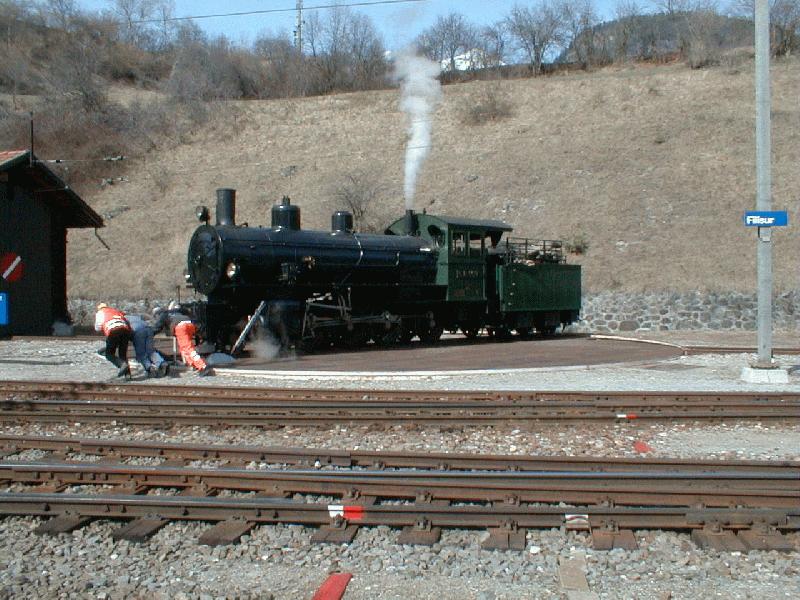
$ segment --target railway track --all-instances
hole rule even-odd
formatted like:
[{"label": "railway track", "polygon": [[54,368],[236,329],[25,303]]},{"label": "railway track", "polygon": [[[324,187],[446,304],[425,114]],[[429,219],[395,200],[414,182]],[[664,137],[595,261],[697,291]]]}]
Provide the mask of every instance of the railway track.
[{"label": "railway track", "polygon": [[[297,523],[319,526],[316,541],[350,541],[363,524],[403,527],[399,543],[435,543],[442,527],[488,528],[487,548],[524,548],[526,528],[553,527],[590,530],[597,548],[634,547],[633,528],[689,529],[698,543],[722,549],[792,549],[782,532],[800,530],[800,466],[791,462],[719,461],[616,461],[534,458],[544,469],[500,471],[522,457],[451,455],[451,463],[468,466],[468,470],[363,468],[357,467],[309,469],[174,466],[166,464],[151,466],[104,462],[31,461],[7,460],[0,462],[0,482],[6,489],[0,495],[0,514],[26,514],[55,517],[40,527],[40,533],[69,531],[95,518],[130,520],[115,536],[135,540],[146,538],[170,520],[199,520],[219,523],[200,538],[203,543],[230,543],[260,523]],[[225,456],[225,448],[153,444],[99,445],[96,439],[77,445],[74,440],[18,439],[7,436],[2,440],[7,453],[46,446],[52,451],[121,450],[131,456],[146,456],[156,449],[188,460],[201,450],[208,456]],[[386,465],[398,454],[373,453]],[[397,463],[414,462],[420,455],[407,454]],[[302,453],[284,448],[282,456],[298,456]],[[265,449],[248,449],[255,455]]]},{"label": "railway track", "polygon": [[2,381],[0,387],[0,420],[4,421],[93,422],[119,421],[137,424],[168,423],[214,425],[327,425],[334,423],[486,424],[543,420],[724,419],[794,420],[800,418],[800,394],[788,393],[545,392],[498,391],[493,392],[382,391],[301,389],[269,389],[246,387],[232,387],[104,384],[90,383]]},{"label": "railway track", "polygon": [[717,460],[700,460],[669,458],[607,458],[580,456],[492,455],[482,454],[430,452],[343,450],[271,446],[209,445],[72,437],[0,435],[0,459],[28,450],[40,450],[64,458],[68,455],[98,456],[119,461],[130,458],[156,458],[168,461],[174,466],[198,460],[217,461],[233,466],[243,466],[255,462],[259,467],[292,465],[322,467],[352,467],[376,469],[436,469],[442,471],[471,470],[498,471],[581,471],[600,472],[636,470],[640,472],[657,471],[676,473],[697,472],[757,473],[763,475],[772,473],[800,480],[800,465],[797,461]]}]

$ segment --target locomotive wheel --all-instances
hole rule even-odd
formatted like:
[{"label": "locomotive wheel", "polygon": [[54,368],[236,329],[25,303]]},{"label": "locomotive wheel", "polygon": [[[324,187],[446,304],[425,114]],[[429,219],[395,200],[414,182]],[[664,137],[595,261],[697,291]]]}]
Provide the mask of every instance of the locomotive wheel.
[{"label": "locomotive wheel", "polygon": [[516,330],[516,331],[520,338],[525,339],[531,339],[534,334],[534,328],[529,327],[527,328],[521,328]]},{"label": "locomotive wheel", "polygon": [[346,333],[341,337],[343,347],[351,349],[355,349],[360,348],[366,345],[370,338],[370,332],[364,327],[357,327],[351,332]]},{"label": "locomotive wheel", "polygon": [[493,328],[488,328],[490,335],[497,341],[508,341],[511,337],[511,333],[509,328],[504,325]]},{"label": "locomotive wheel", "polygon": [[440,339],[443,333],[443,328],[439,326],[435,326],[433,327],[429,327],[419,332],[419,336],[421,341],[426,344],[435,343]]},{"label": "locomotive wheel", "polygon": [[541,328],[540,329],[541,334],[545,337],[551,337],[555,335],[556,330],[556,326],[548,325],[550,326],[545,326]]},{"label": "locomotive wheel", "polygon": [[301,340],[297,343],[296,347],[300,352],[308,354],[312,353],[318,348],[317,339],[314,337],[308,337]]},{"label": "locomotive wheel", "polygon": [[399,338],[399,343],[404,344],[408,344],[412,340],[415,335],[415,331],[407,325],[403,325],[401,328],[401,332]]},{"label": "locomotive wheel", "polygon": [[478,327],[469,327],[463,328],[462,326],[461,330],[463,334],[466,338],[471,340],[477,338],[478,334],[479,336],[480,328]]},{"label": "locomotive wheel", "polygon": [[399,325],[394,325],[388,330],[381,328],[381,330],[372,336],[374,341],[378,346],[385,347],[391,346],[398,343],[400,341],[402,332],[401,327]]}]

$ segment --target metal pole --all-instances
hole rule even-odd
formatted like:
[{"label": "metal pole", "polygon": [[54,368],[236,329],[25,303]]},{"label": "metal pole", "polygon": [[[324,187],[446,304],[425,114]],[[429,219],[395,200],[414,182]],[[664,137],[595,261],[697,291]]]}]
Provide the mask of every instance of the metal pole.
[{"label": "metal pole", "polygon": [[30,117],[30,147],[29,166],[32,167],[34,162],[34,114],[32,111],[29,113]]},{"label": "metal pole", "polygon": [[297,0],[296,6],[297,14],[296,19],[295,42],[295,46],[298,51],[302,52],[302,20],[303,0]]},{"label": "metal pole", "polygon": [[[755,0],[755,85],[756,107],[756,191],[757,211],[771,211],[771,184],[770,89],[769,59],[770,53],[768,0]],[[758,275],[758,358],[756,367],[772,367],[772,258],[771,227],[758,229],[757,271]]]}]

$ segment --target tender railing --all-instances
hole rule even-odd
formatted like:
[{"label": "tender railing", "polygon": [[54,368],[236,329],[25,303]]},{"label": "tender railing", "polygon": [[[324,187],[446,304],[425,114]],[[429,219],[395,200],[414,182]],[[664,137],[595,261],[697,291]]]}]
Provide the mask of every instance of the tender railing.
[{"label": "tender railing", "polygon": [[559,240],[530,240],[526,238],[507,238],[499,244],[498,249],[504,253],[504,260],[506,264],[517,263],[531,265],[547,263],[554,263],[559,264],[566,263],[566,257],[563,250],[563,242]]}]

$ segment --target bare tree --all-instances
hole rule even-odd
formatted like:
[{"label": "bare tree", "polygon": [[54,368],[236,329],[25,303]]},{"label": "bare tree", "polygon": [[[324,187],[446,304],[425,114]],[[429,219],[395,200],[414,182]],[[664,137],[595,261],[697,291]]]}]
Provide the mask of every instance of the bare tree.
[{"label": "bare tree", "polygon": [[325,12],[324,16],[318,12],[312,13],[305,25],[304,44],[319,70],[324,92],[336,89],[355,89],[375,86],[378,82],[382,83],[386,69],[384,57],[384,45],[370,19],[364,15],[357,13],[346,7],[336,7]]},{"label": "bare tree", "polygon": [[121,40],[146,50],[154,50],[163,49],[174,34],[176,28],[170,20],[174,15],[174,0],[113,0],[109,15],[119,22]]},{"label": "bare tree", "polygon": [[655,9],[665,14],[674,15],[692,10],[693,10],[693,0],[651,0],[651,3]]},{"label": "bare tree", "polygon": [[637,29],[637,25],[636,18],[642,14],[642,10],[637,0],[617,0],[615,7],[616,25],[614,29],[615,45],[615,56],[618,61],[623,62],[628,60],[634,36]]},{"label": "bare tree", "polygon": [[155,18],[159,21],[154,27],[156,48],[160,50],[166,50],[172,45],[176,31],[176,27],[173,20],[175,13],[175,4],[174,0],[162,0],[156,4],[154,12]]},{"label": "bare tree", "polygon": [[506,62],[508,49],[509,35],[508,29],[505,21],[499,21],[483,28],[480,33],[480,39],[482,48],[484,67],[500,66]]},{"label": "bare tree", "polygon": [[772,33],[772,45],[773,53],[777,56],[789,56],[793,51],[800,50],[800,0],[774,0],[770,4],[770,18]]},{"label": "bare tree", "polygon": [[291,38],[286,32],[281,34],[262,34],[256,41],[254,45],[254,52],[264,63],[265,75],[265,85],[259,96],[263,98],[273,98],[305,95],[312,90],[311,82],[306,61],[302,53],[295,47]]},{"label": "bare tree", "polygon": [[386,187],[376,176],[360,171],[353,171],[345,174],[340,182],[336,187],[333,194],[337,209],[345,208],[352,213],[354,221],[354,230],[361,232],[378,232],[382,230],[382,221],[384,217],[382,203],[386,193]]},{"label": "bare tree", "polygon": [[692,68],[699,68],[710,65],[718,64],[723,42],[720,24],[721,17],[718,12],[715,0],[701,0],[692,10],[685,13],[687,37],[685,50],[687,61]]},{"label": "bare tree", "polygon": [[478,44],[479,35],[476,29],[463,15],[456,13],[451,13],[446,16],[439,16],[434,24],[429,28],[423,31],[417,39],[417,44],[421,52],[431,60],[442,63],[447,62],[448,66],[447,70],[453,71],[457,70],[456,58],[460,55],[469,55]]},{"label": "bare tree", "polygon": [[533,7],[514,6],[510,14],[507,18],[507,24],[510,34],[516,42],[518,47],[526,56],[535,74],[541,73],[543,61],[556,49],[561,42],[562,30],[562,20],[560,8],[551,0],[541,0],[539,4]]},{"label": "bare tree", "polygon": [[78,14],[77,4],[75,0],[45,0],[41,8],[48,23],[65,31],[69,31],[74,19]]},{"label": "bare tree", "polygon": [[[788,56],[794,51],[800,49],[800,0],[769,0],[771,51],[775,56]],[[734,0],[731,10],[733,14],[743,16],[754,20],[755,8],[755,0]]]},{"label": "bare tree", "polygon": [[384,82],[387,68],[385,57],[385,49],[383,43],[372,22],[367,16],[355,12],[348,22],[345,32],[347,44],[346,49],[349,56],[352,79],[352,86],[357,89],[369,89]]},{"label": "bare tree", "polygon": [[599,22],[593,0],[561,0],[560,6],[563,23],[564,36],[562,43],[570,49],[568,59],[588,68],[597,62],[595,38],[595,28]]},{"label": "bare tree", "polygon": [[72,99],[77,99],[85,110],[89,113],[102,113],[106,106],[107,94],[107,84],[97,76],[101,54],[92,36],[79,32],[69,36],[68,41],[53,58],[48,78],[52,93]]},{"label": "bare tree", "polygon": [[149,20],[155,17],[155,0],[113,0],[110,13],[120,24],[120,35],[123,41],[141,47],[145,46],[145,41],[147,28],[141,21]]}]

